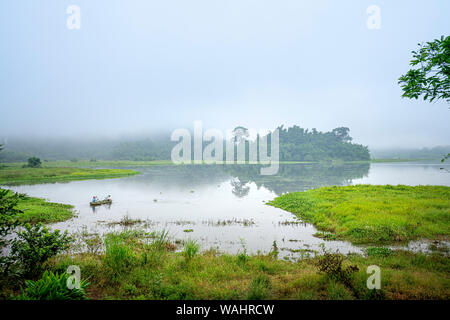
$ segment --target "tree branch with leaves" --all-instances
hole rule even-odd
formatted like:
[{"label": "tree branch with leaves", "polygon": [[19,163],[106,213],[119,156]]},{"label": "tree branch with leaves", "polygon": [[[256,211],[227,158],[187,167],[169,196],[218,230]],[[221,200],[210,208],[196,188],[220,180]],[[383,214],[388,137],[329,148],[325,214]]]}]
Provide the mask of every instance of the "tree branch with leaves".
[{"label": "tree branch with leaves", "polygon": [[424,44],[418,44],[419,48],[418,51],[412,51],[413,59],[409,62],[412,67],[405,75],[400,77],[398,82],[403,90],[402,97],[418,99],[421,95],[424,101],[445,100],[450,104],[450,36],[445,37],[441,35],[441,38]]}]

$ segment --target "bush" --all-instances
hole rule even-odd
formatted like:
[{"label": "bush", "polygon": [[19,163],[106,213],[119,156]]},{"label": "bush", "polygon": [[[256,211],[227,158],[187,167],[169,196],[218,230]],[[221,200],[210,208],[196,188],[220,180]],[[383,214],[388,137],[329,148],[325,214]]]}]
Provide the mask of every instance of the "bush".
[{"label": "bush", "polygon": [[41,167],[41,160],[38,158],[36,157],[32,157],[28,159],[28,164],[27,166],[31,168],[36,168]]},{"label": "bush", "polygon": [[320,257],[317,264],[320,272],[322,272],[334,280],[341,282],[349,288],[354,288],[351,282],[351,278],[355,272],[359,270],[356,265],[351,265],[347,267],[343,267],[343,262],[344,256],[338,253],[325,252],[323,256]]},{"label": "bush", "polygon": [[[15,229],[19,224],[17,217],[22,211],[17,209],[17,204],[21,196],[20,194],[16,193],[12,194],[9,190],[0,189],[0,250],[9,244],[9,240],[6,240],[11,231]],[[9,256],[0,256],[0,272],[4,274],[7,273],[12,262]]]},{"label": "bush", "polygon": [[25,230],[17,232],[17,239],[12,240],[11,251],[11,256],[13,260],[19,264],[25,276],[37,276],[42,270],[42,264],[50,258],[56,255],[69,247],[69,245],[73,240],[65,231],[62,235],[58,229],[52,232],[46,227],[40,224],[33,226],[26,224],[24,227]]},{"label": "bush", "polygon": [[22,293],[14,298],[18,300],[86,300],[85,290],[89,284],[89,283],[83,280],[80,281],[80,288],[68,289],[67,283],[70,275],[66,273],[59,274],[45,271],[41,279],[35,281],[29,280],[25,281],[26,287],[25,291],[22,290]]}]

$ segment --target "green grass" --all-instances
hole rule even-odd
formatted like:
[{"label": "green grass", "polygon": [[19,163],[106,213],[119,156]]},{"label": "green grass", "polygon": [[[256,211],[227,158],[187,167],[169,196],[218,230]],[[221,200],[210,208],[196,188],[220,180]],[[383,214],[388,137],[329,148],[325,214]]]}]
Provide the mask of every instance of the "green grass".
[{"label": "green grass", "polygon": [[423,238],[433,239],[438,238],[447,240],[450,233],[450,187],[438,186],[418,186],[414,187],[401,185],[396,186],[386,185],[355,185],[357,186],[333,187],[327,187],[301,192],[289,193],[276,198],[267,204],[275,206],[293,213],[305,221],[313,223],[318,229],[333,233],[340,239],[346,239],[356,243],[383,243],[404,241]]},{"label": "green grass", "polygon": [[116,178],[138,174],[137,171],[126,169],[102,169],[80,168],[57,167],[25,168],[18,164],[10,164],[0,168],[0,185],[14,185],[32,183],[42,183],[93,179],[97,179]]},{"label": "green grass", "polygon": [[125,161],[121,160],[109,161],[104,160],[94,161],[83,160],[75,161],[63,160],[58,161],[46,161],[42,163],[42,167],[86,167],[90,168],[109,167],[120,167],[139,166],[162,165],[168,165],[173,164],[171,160],[164,160],[142,161]]},{"label": "green grass", "polygon": [[[19,200],[17,204],[17,209],[21,210],[22,212],[18,217],[19,222],[24,223],[36,224],[37,223],[51,223],[63,221],[73,217],[74,213],[72,205],[57,203],[49,202],[42,198],[30,197],[24,194]],[[9,191],[9,194],[12,194],[12,191]]]},{"label": "green grass", "polygon": [[[388,254],[364,256],[358,255],[349,255],[344,258],[343,265],[355,265],[358,269],[350,278],[350,286],[318,271],[318,257],[311,257],[300,259],[296,262],[277,259],[272,255],[246,255],[246,259],[239,259],[238,255],[220,254],[212,250],[188,256],[184,251],[174,251],[174,246],[157,244],[162,240],[167,244],[168,238],[162,233],[151,241],[135,237],[133,233],[127,232],[123,234],[114,234],[106,237],[106,252],[98,254],[83,253],[72,255],[61,255],[54,258],[45,265],[47,269],[56,272],[64,272],[70,264],[80,266],[82,279],[89,279],[90,285],[86,291],[89,299],[262,299],[372,299],[376,298],[395,299],[450,299],[450,278],[448,274],[450,262],[447,256],[436,254],[425,254],[397,251]],[[378,265],[381,270],[381,290],[373,291],[366,289],[367,269],[371,265]]]},{"label": "green grass", "polygon": [[34,224],[39,222],[46,223],[52,223],[67,220],[73,216],[73,206],[64,204],[49,202],[44,199],[31,197],[24,197],[23,199],[19,200],[17,208],[24,212],[18,217],[21,222]]}]

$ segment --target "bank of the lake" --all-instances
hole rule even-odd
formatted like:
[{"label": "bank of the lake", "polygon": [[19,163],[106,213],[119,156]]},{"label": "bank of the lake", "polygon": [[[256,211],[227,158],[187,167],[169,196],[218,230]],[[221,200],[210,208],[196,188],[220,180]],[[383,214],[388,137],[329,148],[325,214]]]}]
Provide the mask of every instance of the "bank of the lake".
[{"label": "bank of the lake", "polygon": [[24,167],[24,164],[16,163],[18,164],[3,164],[0,168],[0,185],[15,185],[40,183],[63,182],[68,181],[92,179],[102,179],[117,178],[134,175],[140,173],[136,171],[128,169],[101,169],[54,166],[50,167],[46,165],[39,168],[34,168]]},{"label": "bank of the lake", "polygon": [[355,185],[351,186],[340,186],[324,187],[303,192],[294,192],[279,196],[273,200],[269,204],[293,213],[305,221],[311,223],[320,230],[332,233],[325,236],[348,240],[354,243],[388,243],[426,238],[431,239],[447,240],[450,233],[450,187],[443,186],[367,185]]},{"label": "bank of the lake", "polygon": [[[28,168],[22,164],[3,164],[0,168],[0,185],[10,185],[33,184],[74,181],[78,180],[120,178],[137,174],[140,172],[128,169],[102,169],[80,168],[54,167]],[[64,221],[72,217],[74,213],[72,205],[50,202],[43,199],[24,195],[20,197],[17,208],[24,212],[19,216],[19,221],[23,223],[51,223]]]},{"label": "bank of the lake", "polygon": [[[448,299],[450,295],[449,287],[450,283],[448,272],[450,265],[448,257],[438,254],[427,254],[376,248],[369,249],[366,256],[356,254],[344,256],[332,255],[305,257],[296,261],[285,261],[277,258],[277,249],[273,248],[269,254],[247,255],[244,250],[238,255],[221,254],[212,250],[197,254],[195,244],[188,241],[184,245],[173,243],[162,234],[154,233],[146,235],[138,232],[129,231],[116,234],[107,235],[105,241],[105,253],[95,252],[99,242],[85,239],[89,253],[60,255],[49,261],[46,266],[47,270],[62,273],[72,264],[81,267],[83,279],[88,279],[87,297],[93,299],[303,299]],[[367,268],[371,265],[378,265],[381,270],[381,290],[371,290],[367,288]]]},{"label": "bank of the lake", "polygon": [[[135,160],[137,161],[127,160],[54,160],[42,162],[42,168],[105,168],[112,167],[116,168],[164,165],[173,165],[174,163],[169,159],[165,160],[153,160],[143,161]],[[423,160],[417,159],[376,159],[352,161],[334,160],[315,161],[279,161],[279,164],[307,164],[330,163],[390,163],[413,162],[419,161],[434,162],[440,162],[440,159],[427,159]],[[10,163],[2,165],[18,167],[23,165],[25,163]],[[233,164],[233,162],[218,162],[218,164]],[[258,162],[250,162],[254,164],[258,164]],[[241,163],[251,163],[247,161]]]},{"label": "bank of the lake", "polygon": [[[15,218],[21,223],[29,223],[31,224],[42,223],[46,224],[64,221],[74,216],[74,208],[72,205],[50,202],[45,199],[33,197],[27,196],[29,195],[21,194],[18,199],[16,208],[22,212]],[[7,196],[8,197],[12,196],[14,192],[8,191]]]}]

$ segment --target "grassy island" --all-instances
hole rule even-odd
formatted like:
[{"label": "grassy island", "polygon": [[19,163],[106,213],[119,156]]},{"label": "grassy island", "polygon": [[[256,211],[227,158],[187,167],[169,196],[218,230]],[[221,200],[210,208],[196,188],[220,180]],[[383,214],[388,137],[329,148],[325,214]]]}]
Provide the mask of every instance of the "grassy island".
[{"label": "grassy island", "polygon": [[324,187],[303,192],[296,192],[282,195],[267,203],[293,213],[302,219],[313,224],[320,230],[333,233],[339,239],[347,239],[354,243],[386,243],[425,238],[430,239],[448,239],[450,232],[450,187],[441,186],[367,185],[354,185],[356,186]]},{"label": "grassy island", "polygon": [[138,172],[130,169],[98,169],[86,168],[64,167],[52,167],[28,168],[17,164],[0,167],[0,185],[9,185],[28,184],[39,183],[60,182],[77,180],[96,179],[116,178],[138,174]]}]

